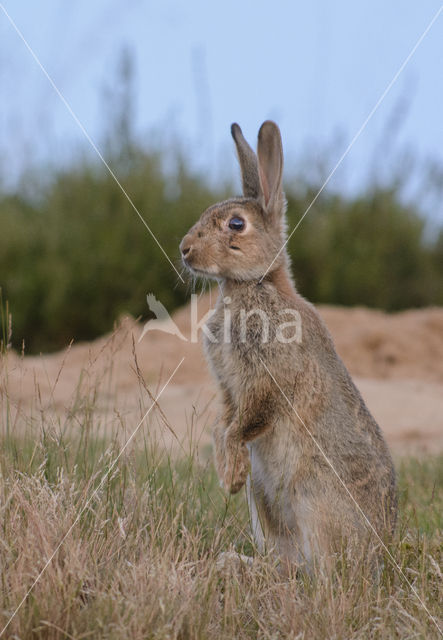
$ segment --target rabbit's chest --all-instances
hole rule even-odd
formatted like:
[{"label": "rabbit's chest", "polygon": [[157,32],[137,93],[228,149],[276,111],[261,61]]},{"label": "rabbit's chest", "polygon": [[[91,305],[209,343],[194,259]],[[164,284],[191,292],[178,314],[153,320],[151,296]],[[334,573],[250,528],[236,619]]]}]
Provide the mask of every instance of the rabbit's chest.
[{"label": "rabbit's chest", "polygon": [[239,390],[247,388],[249,384],[256,380],[257,372],[263,370],[262,359],[267,360],[272,349],[272,328],[268,317],[264,312],[257,309],[237,305],[231,309],[221,308],[217,309],[207,324],[208,331],[205,335],[204,342],[205,353],[214,374],[224,387],[230,389],[233,396],[237,396]]}]

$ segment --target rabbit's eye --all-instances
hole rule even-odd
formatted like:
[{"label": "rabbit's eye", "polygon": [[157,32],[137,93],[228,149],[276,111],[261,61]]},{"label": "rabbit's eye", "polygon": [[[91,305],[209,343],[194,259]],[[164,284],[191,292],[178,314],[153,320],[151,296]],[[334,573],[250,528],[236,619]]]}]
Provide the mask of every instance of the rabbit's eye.
[{"label": "rabbit's eye", "polygon": [[238,217],[234,217],[232,218],[231,218],[228,225],[230,229],[237,231],[239,231],[243,229],[245,225],[245,221],[242,218]]}]

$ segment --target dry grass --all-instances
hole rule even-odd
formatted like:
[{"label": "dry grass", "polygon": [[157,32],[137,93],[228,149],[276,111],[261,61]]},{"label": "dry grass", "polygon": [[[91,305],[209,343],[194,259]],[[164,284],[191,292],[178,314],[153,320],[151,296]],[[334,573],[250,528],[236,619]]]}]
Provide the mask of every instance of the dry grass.
[{"label": "dry grass", "polygon": [[[218,486],[209,451],[201,452],[191,438],[187,453],[174,458],[149,436],[149,420],[107,476],[122,443],[133,428],[115,411],[106,415],[95,410],[96,388],[83,388],[63,414],[39,410],[38,389],[34,411],[26,414],[8,404],[7,373],[3,368],[1,385],[0,521],[1,525],[0,558],[1,566],[0,623],[3,628],[70,527],[81,516],[3,634],[9,638],[212,638],[314,638],[360,639],[375,638],[438,638],[437,628],[410,589],[387,560],[379,582],[375,585],[364,563],[354,566],[341,557],[332,575],[317,575],[312,579],[295,575],[284,581],[275,568],[272,557],[259,557],[248,534],[248,515],[243,495],[228,499]],[[401,511],[398,533],[390,551],[436,619],[442,599],[442,561],[443,460],[440,456],[417,460],[398,460]],[[257,556],[253,566],[216,571],[218,553],[230,549]],[[146,410],[141,402],[140,415]]]}]

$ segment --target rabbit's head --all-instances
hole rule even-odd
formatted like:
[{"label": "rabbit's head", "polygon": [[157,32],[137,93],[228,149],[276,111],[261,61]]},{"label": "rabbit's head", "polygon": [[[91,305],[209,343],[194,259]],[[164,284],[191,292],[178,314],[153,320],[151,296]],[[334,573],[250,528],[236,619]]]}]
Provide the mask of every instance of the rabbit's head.
[{"label": "rabbit's head", "polygon": [[230,199],[212,206],[204,212],[198,222],[190,229],[181,242],[180,247],[184,264],[194,273],[211,277],[241,281],[260,279],[272,264],[270,271],[274,270],[286,260],[286,251],[281,251],[285,238],[285,218],[286,202],[282,187],[283,154],[280,131],[277,125],[271,121],[267,121],[259,128],[257,156],[246,141],[238,124],[232,124],[231,132],[236,145],[242,175],[243,197]]}]

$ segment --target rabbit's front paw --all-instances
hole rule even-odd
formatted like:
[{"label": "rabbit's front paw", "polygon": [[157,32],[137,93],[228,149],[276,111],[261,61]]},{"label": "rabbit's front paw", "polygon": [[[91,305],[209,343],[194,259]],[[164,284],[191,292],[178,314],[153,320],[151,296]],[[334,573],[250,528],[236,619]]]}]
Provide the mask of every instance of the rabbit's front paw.
[{"label": "rabbit's front paw", "polygon": [[226,457],[223,481],[225,487],[231,494],[235,494],[242,488],[246,481],[247,476],[250,470],[250,462],[248,450],[245,444],[246,443],[238,442],[226,447]]}]

